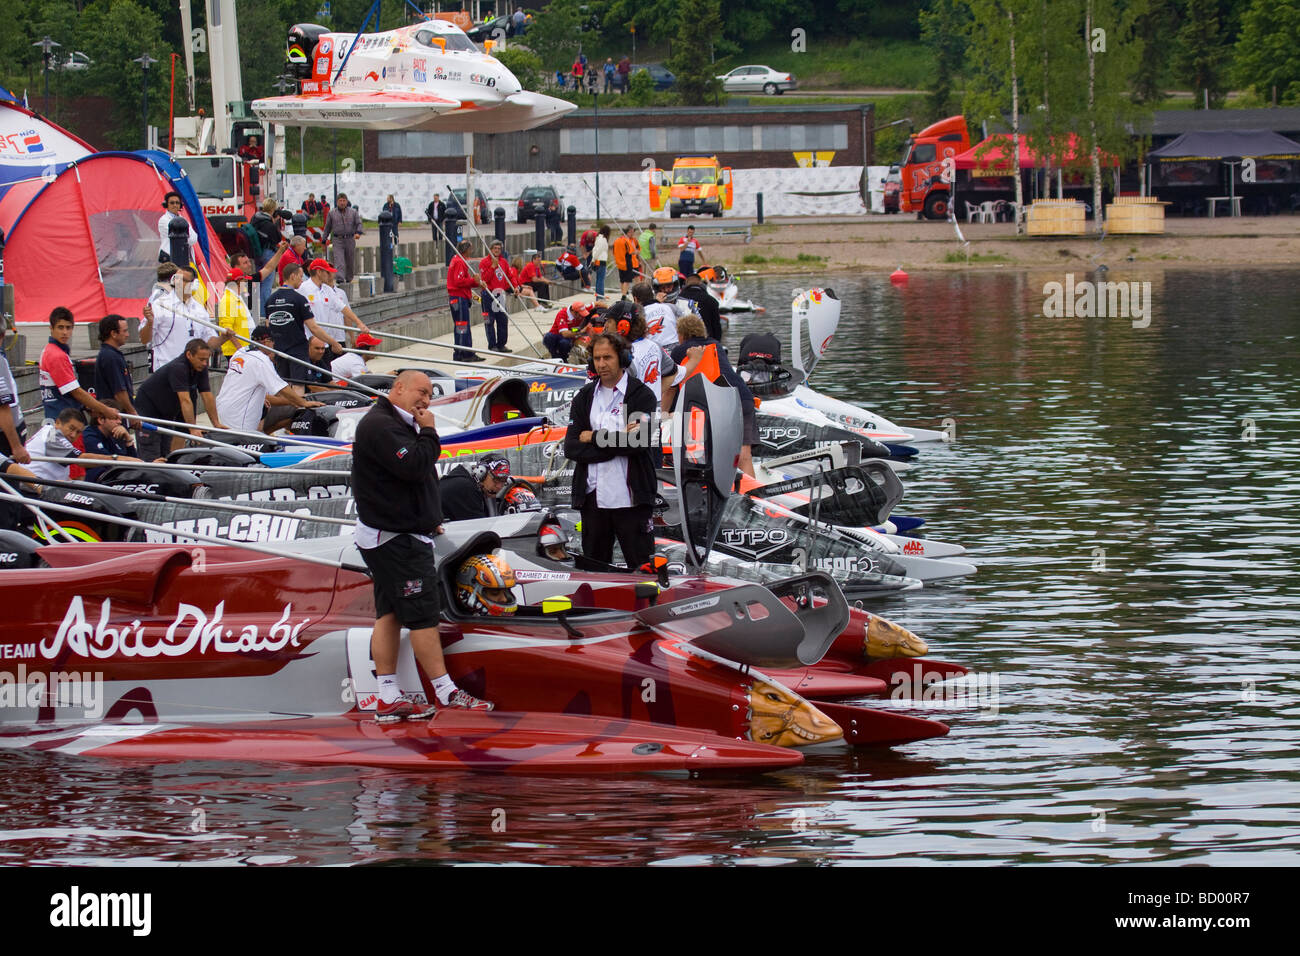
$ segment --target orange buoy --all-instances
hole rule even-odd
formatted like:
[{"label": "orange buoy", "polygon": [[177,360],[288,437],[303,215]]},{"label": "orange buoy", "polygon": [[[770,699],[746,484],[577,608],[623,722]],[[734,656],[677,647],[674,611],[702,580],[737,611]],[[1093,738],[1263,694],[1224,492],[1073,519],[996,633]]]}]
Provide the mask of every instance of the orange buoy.
[{"label": "orange buoy", "polygon": [[908,274],[900,267],[890,274],[890,281],[895,284],[906,284],[909,278]]}]

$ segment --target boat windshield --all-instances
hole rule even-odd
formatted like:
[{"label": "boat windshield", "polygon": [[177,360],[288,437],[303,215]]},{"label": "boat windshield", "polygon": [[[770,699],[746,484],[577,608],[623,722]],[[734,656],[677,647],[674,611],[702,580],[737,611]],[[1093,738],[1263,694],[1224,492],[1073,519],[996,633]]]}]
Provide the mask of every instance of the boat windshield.
[{"label": "boat windshield", "polygon": [[176,161],[185,171],[189,180],[199,198],[230,198],[234,196],[234,157],[228,155],[211,156],[177,157]]},{"label": "boat windshield", "polygon": [[673,175],[673,184],[711,184],[715,182],[715,171],[713,167],[685,167],[675,169]]},{"label": "boat windshield", "polygon": [[433,42],[435,37],[445,40],[445,51],[477,52],[477,47],[462,33],[438,33],[428,30],[421,30],[415,36],[416,42],[423,46],[436,49],[438,45]]}]

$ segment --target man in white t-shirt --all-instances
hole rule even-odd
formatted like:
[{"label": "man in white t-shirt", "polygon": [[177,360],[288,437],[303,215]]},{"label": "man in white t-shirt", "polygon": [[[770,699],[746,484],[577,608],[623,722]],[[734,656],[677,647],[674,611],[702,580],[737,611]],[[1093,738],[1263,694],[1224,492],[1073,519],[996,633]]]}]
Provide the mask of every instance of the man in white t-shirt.
[{"label": "man in white t-shirt", "polygon": [[260,325],[252,331],[251,338],[254,344],[237,350],[231,358],[216,401],[218,416],[231,429],[250,432],[260,430],[266,403],[304,408],[321,407],[322,403],[303,399],[276,372],[268,350],[263,345],[273,342],[273,334],[268,326]]},{"label": "man in white t-shirt", "polygon": [[632,289],[633,298],[642,308],[644,312],[647,338],[665,350],[675,347],[677,343],[677,325],[678,311],[673,304],[659,299],[649,284],[642,282],[634,285]]},{"label": "man in white t-shirt", "polygon": [[102,461],[141,462],[139,458],[115,454],[109,455],[83,452],[74,445],[85,429],[84,419],[79,409],[65,408],[54,421],[42,427],[27,443],[27,451],[33,456],[63,459],[68,461],[69,465],[61,465],[51,462],[33,461],[27,467],[37,477],[61,481],[70,480],[71,462],[89,460]]},{"label": "man in white t-shirt", "polygon": [[209,335],[214,323],[205,305],[195,297],[198,287],[196,273],[188,266],[178,268],[169,262],[158,265],[158,280],[145,306],[139,332],[142,343],[149,345],[151,352],[151,370],[156,371],[168,362],[184,354],[186,345],[193,338],[203,338],[215,352],[222,343],[235,339],[233,329],[222,329],[219,335]]},{"label": "man in white t-shirt", "polygon": [[370,356],[368,353],[371,348],[380,345],[382,340],[368,333],[362,333],[357,336],[355,344],[356,349],[366,353],[362,355],[355,352],[346,352],[331,362],[331,371],[337,376],[347,379],[354,379],[362,375],[368,374],[367,362]]}]

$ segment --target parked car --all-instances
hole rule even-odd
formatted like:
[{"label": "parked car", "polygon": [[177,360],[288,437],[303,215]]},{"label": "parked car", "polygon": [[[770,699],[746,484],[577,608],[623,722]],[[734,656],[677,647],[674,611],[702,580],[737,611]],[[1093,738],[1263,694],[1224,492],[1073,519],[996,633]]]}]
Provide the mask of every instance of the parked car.
[{"label": "parked car", "polygon": [[545,218],[549,216],[558,218],[563,202],[555,189],[549,186],[530,186],[523,190],[517,204],[517,223],[521,224],[541,216]]},{"label": "parked car", "polygon": [[654,84],[655,91],[663,91],[671,89],[675,85],[676,79],[674,74],[661,64],[633,64],[631,68],[632,76],[643,70],[648,73]]},{"label": "parked car", "polygon": [[883,193],[883,207],[885,213],[899,213],[901,206],[901,175],[899,166],[895,165],[890,167],[882,181]]},{"label": "parked car", "polygon": [[768,95],[776,95],[798,88],[793,74],[775,71],[768,67],[757,65],[738,66],[727,74],[716,78],[722,81],[724,92],[762,92]]},{"label": "parked car", "polygon": [[[486,198],[481,189],[476,188],[474,201],[475,221],[480,224],[490,223],[490,215]],[[466,193],[464,187],[453,190],[448,202],[448,211],[454,211],[459,218],[467,218],[463,212]]]},{"label": "parked car", "polygon": [[[466,33],[470,40],[480,44],[489,39],[497,39],[502,35],[508,38],[514,37],[516,33],[512,12],[500,16],[492,17],[470,28]],[[531,24],[536,11],[526,9],[525,32]],[[496,35],[497,29],[503,32]]]},{"label": "parked car", "polygon": [[90,57],[85,53],[78,51],[74,51],[69,53],[66,59],[56,63],[58,69],[73,71],[82,71],[88,69],[93,63]]}]

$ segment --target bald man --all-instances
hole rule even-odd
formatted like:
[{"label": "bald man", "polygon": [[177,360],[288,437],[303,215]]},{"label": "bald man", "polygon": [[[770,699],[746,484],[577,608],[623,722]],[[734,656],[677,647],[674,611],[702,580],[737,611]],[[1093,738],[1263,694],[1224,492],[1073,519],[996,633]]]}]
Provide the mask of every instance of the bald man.
[{"label": "bald man", "polygon": [[387,397],[379,397],[358,426],[353,447],[352,486],[358,514],[354,540],[372,577],[376,615],[371,644],[378,684],[377,721],[430,718],[435,711],[411,693],[401,693],[396,674],[401,626],[409,628],[412,651],[432,683],[439,707],[491,711],[492,706],[457,687],[446,671],[438,630],[440,606],[432,537],[442,532],[442,512],[435,464],[442,451],[433,413],[428,409],[434,387],[426,374],[408,369],[397,376]]}]

